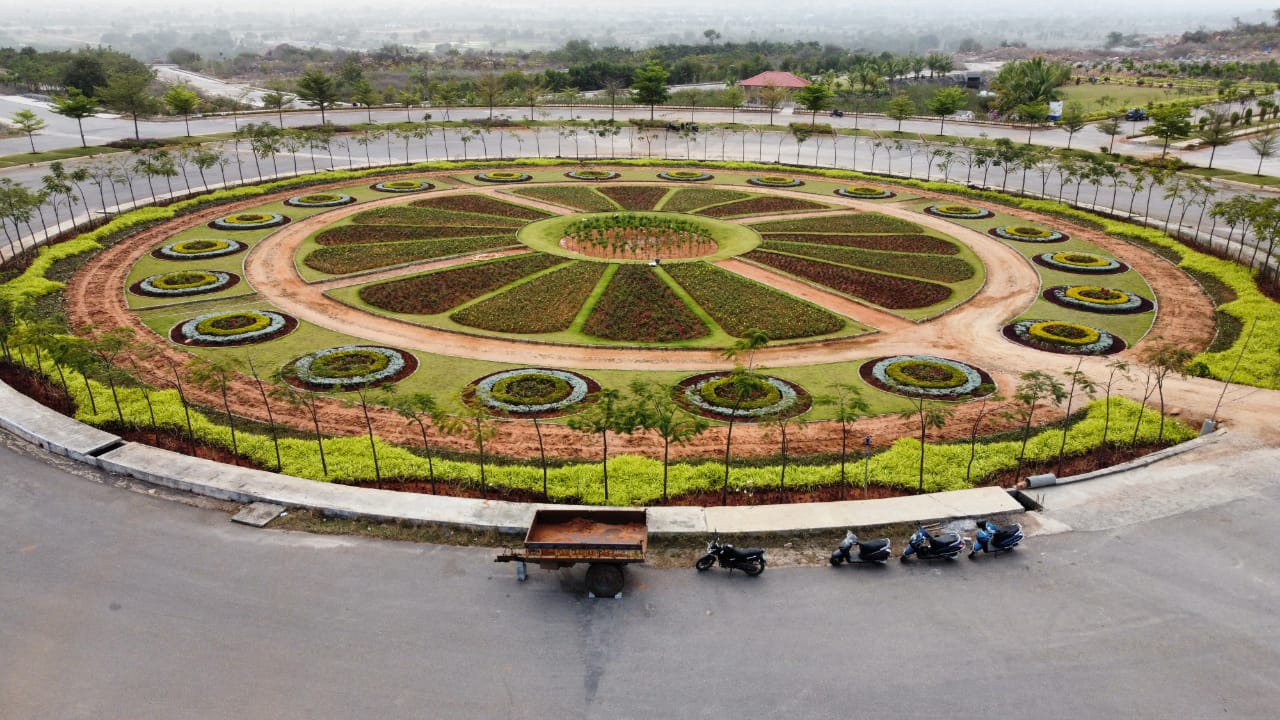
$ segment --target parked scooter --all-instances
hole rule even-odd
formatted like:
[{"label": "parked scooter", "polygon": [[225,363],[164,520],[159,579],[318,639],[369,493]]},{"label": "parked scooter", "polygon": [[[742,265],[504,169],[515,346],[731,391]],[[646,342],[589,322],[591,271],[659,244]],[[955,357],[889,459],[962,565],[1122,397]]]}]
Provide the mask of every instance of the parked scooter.
[{"label": "parked scooter", "polygon": [[706,554],[699,558],[695,564],[697,570],[704,571],[712,567],[718,561],[720,567],[731,570],[738,569],[750,576],[760,575],[764,570],[766,565],[763,548],[736,549],[733,545],[720,543],[718,534],[708,543]]},{"label": "parked scooter", "polygon": [[921,527],[911,537],[900,559],[904,561],[913,555],[925,560],[944,558],[954,560],[964,548],[964,539],[956,534],[948,533],[936,536],[931,535],[925,528]]},{"label": "parked scooter", "polygon": [[1001,552],[1013,550],[1021,541],[1024,537],[1022,525],[1017,523],[1004,526],[998,526],[986,519],[977,521],[977,531],[968,557],[973,558],[980,552],[997,554]]},{"label": "parked scooter", "polygon": [[831,553],[830,564],[837,567],[843,563],[873,563],[884,564],[891,556],[891,542],[887,537],[865,542],[859,541],[853,530],[848,530],[845,537],[836,550]]}]

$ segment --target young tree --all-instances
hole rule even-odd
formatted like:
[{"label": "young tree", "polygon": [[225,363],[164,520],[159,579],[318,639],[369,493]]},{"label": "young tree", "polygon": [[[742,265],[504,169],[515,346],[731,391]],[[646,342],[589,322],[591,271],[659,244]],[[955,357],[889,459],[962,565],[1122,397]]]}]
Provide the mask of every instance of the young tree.
[{"label": "young tree", "polygon": [[646,383],[636,379],[630,386],[633,402],[629,410],[632,414],[631,424],[640,430],[654,432],[663,442],[663,501],[668,499],[669,450],[672,444],[683,445],[705,432],[709,425],[708,421],[684,411],[672,398],[670,388],[658,383]]},{"label": "young tree", "polygon": [[602,445],[602,463],[604,498],[607,503],[609,498],[608,471],[608,445],[607,438],[609,432],[629,434],[636,428],[635,421],[621,401],[621,394],[615,389],[603,389],[597,395],[596,402],[585,411],[569,419],[567,423],[570,428],[581,433],[599,435]]},{"label": "young tree", "polygon": [[1261,176],[1263,161],[1275,155],[1280,148],[1280,132],[1273,128],[1269,128],[1248,140],[1249,147],[1259,156],[1259,162],[1255,175]]},{"label": "young tree", "polygon": [[745,91],[734,83],[721,92],[721,103],[731,109],[731,123],[736,122],[736,110],[742,106],[746,99]]},{"label": "young tree", "polygon": [[840,465],[841,499],[846,498],[847,480],[847,455],[850,426],[869,412],[869,405],[862,396],[859,387],[847,384],[836,384],[833,389],[835,394],[818,400],[822,404],[834,406],[835,419],[840,423]]},{"label": "young tree", "polygon": [[799,104],[811,112],[811,127],[816,125],[816,112],[830,110],[834,98],[834,93],[828,85],[821,83],[813,83],[799,89],[796,93],[796,99]]},{"label": "young tree", "polygon": [[382,389],[387,397],[387,404],[397,413],[419,427],[422,439],[423,447],[428,463],[429,480],[432,493],[436,493],[436,478],[434,474],[433,452],[428,438],[425,420],[429,420],[438,430],[447,424],[447,418],[430,393],[420,392],[407,395],[395,395],[397,387],[389,384]]},{"label": "young tree", "polygon": [[902,412],[899,416],[904,419],[911,420],[918,420],[920,431],[919,477],[918,492],[923,493],[926,442],[927,430],[932,429],[943,429],[955,410],[936,402],[932,403],[928,402],[925,395],[920,394],[909,398],[913,408]]},{"label": "young tree", "polygon": [[1228,116],[1213,109],[1209,109],[1203,117],[1199,128],[1196,132],[1196,137],[1202,145],[1211,146],[1211,153],[1207,167],[1211,170],[1217,148],[1231,144],[1235,140],[1230,125],[1230,120]]},{"label": "young tree", "polygon": [[610,120],[615,120],[615,115],[617,100],[620,95],[626,94],[627,90],[627,86],[625,82],[613,77],[609,77],[603,82],[601,90],[605,96],[609,98],[610,104]]},{"label": "young tree", "polygon": [[917,113],[917,107],[911,97],[904,93],[899,93],[889,100],[886,115],[897,121],[897,132],[901,132],[901,126],[903,121],[913,116]]},{"label": "young tree", "polygon": [[55,113],[77,121],[80,138],[82,142],[82,147],[87,147],[82,124],[83,119],[94,116],[98,111],[98,105],[96,100],[85,95],[75,88],[70,88],[66,96],[55,100],[52,109]]},{"label": "young tree", "polygon": [[293,104],[294,96],[280,90],[273,90],[273,91],[263,94],[262,99],[264,109],[273,110],[277,113],[279,128],[283,129],[283,110]]},{"label": "young tree", "polygon": [[1175,374],[1185,378],[1187,365],[1194,356],[1193,352],[1172,342],[1164,341],[1160,338],[1156,338],[1156,342],[1149,346],[1143,354],[1143,360],[1149,367],[1159,403],[1160,420],[1157,438],[1157,444],[1163,440],[1166,412],[1164,385],[1170,374]]},{"label": "young tree", "polygon": [[95,334],[92,324],[80,328],[80,335],[89,339],[85,349],[95,357],[98,362],[97,374],[107,381],[116,408],[119,421],[122,425],[126,424],[119,398],[117,382],[123,378],[116,361],[130,349],[134,342],[134,332],[131,328],[120,326]]},{"label": "young tree", "polygon": [[117,73],[109,75],[107,84],[103,87],[95,88],[95,95],[104,107],[130,115],[133,121],[135,132],[135,139],[140,139],[138,120],[140,115],[155,112],[156,102],[149,89],[154,77],[154,71],[145,73]]},{"label": "young tree", "polygon": [[1100,122],[1096,126],[1098,131],[1110,137],[1107,152],[1109,153],[1113,152],[1115,137],[1122,134],[1123,130],[1119,119],[1112,117]]},{"label": "young tree", "polygon": [[1086,126],[1086,120],[1084,108],[1082,104],[1076,101],[1066,102],[1057,125],[1069,134],[1067,149],[1070,149],[1074,135]]},{"label": "young tree", "polygon": [[649,106],[651,110],[650,120],[654,119],[655,106],[666,102],[670,96],[667,84],[669,73],[656,60],[652,60],[644,66],[639,68],[635,72],[632,84],[632,99],[635,103]]},{"label": "young tree", "polygon": [[230,409],[228,389],[235,374],[233,367],[225,361],[206,360],[201,358],[193,358],[186,366],[190,379],[196,386],[209,391],[219,393],[223,401],[231,437],[233,461],[238,467],[238,447],[234,415]]},{"label": "young tree", "polygon": [[1126,360],[1115,359],[1107,363],[1108,373],[1107,381],[1103,385],[1105,406],[1104,411],[1104,432],[1101,447],[1105,447],[1109,441],[1109,428],[1111,417],[1111,407],[1110,402],[1115,381],[1117,375],[1127,380],[1129,376],[1130,365]]},{"label": "young tree", "polygon": [[1070,417],[1075,393],[1078,388],[1086,394],[1089,399],[1093,399],[1096,394],[1097,387],[1093,380],[1081,371],[1084,357],[1080,357],[1074,370],[1069,368],[1064,374],[1070,381],[1066,394],[1067,403],[1063,425],[1063,432],[1056,465],[1055,474],[1061,476],[1068,434],[1070,429]]},{"label": "young tree", "polygon": [[369,441],[375,474],[375,482],[381,482],[381,474],[377,446],[370,414],[369,413],[369,396],[372,390],[366,385],[359,385],[349,390],[355,394],[355,400],[348,399],[343,401],[344,406],[351,407],[357,405],[361,408],[366,425],[367,435]]},{"label": "young tree", "polygon": [[771,83],[761,88],[759,92],[759,100],[769,109],[769,124],[773,126],[773,120],[774,112],[780,107],[787,97],[788,93],[787,89]]},{"label": "young tree", "polygon": [[313,423],[314,437],[317,443],[319,458],[321,462],[323,475],[327,477],[327,462],[320,425],[318,420],[320,396],[294,386],[291,382],[296,382],[296,371],[292,363],[275,371],[272,376],[272,388],[270,395],[293,408],[306,410]]},{"label": "young tree", "polygon": [[1036,126],[1046,121],[1049,114],[1049,107],[1047,103],[1039,102],[1031,102],[1017,106],[1014,111],[1019,121],[1026,123],[1028,127],[1027,145],[1031,145],[1032,133]]},{"label": "young tree", "polygon": [[976,441],[982,421],[989,415],[989,406],[1003,402],[1005,398],[997,394],[988,394],[981,398],[978,411],[971,426],[970,445],[970,456],[966,470],[966,484],[971,480],[972,469],[976,456]]},{"label": "young tree", "polygon": [[174,114],[183,116],[186,136],[190,138],[189,118],[195,111],[200,102],[200,97],[184,83],[172,86],[162,97],[164,103]]},{"label": "young tree", "polygon": [[960,87],[946,87],[938,90],[929,100],[927,106],[930,113],[939,117],[940,121],[939,136],[944,133],[946,117],[958,111],[965,106],[968,100],[968,94]]},{"label": "young tree", "polygon": [[28,136],[31,148],[33,154],[37,152],[34,142],[34,135],[47,128],[47,122],[38,116],[32,111],[27,109],[17,111],[12,117],[11,121],[14,127]]},{"label": "young tree", "polygon": [[1020,376],[1021,382],[1016,386],[1013,398],[1020,405],[1014,414],[1023,424],[1023,430],[1016,473],[1016,477],[1021,477],[1027,444],[1029,439],[1034,413],[1039,403],[1047,401],[1057,408],[1066,397],[1066,390],[1061,382],[1055,377],[1040,370],[1024,371]]},{"label": "young tree", "polygon": [[296,93],[299,100],[308,105],[318,108],[321,114],[321,125],[325,124],[325,110],[335,104],[339,99],[339,91],[336,79],[331,75],[318,68],[311,68],[297,82]]},{"label": "young tree", "polygon": [[1151,110],[1151,123],[1146,130],[1150,135],[1160,138],[1164,141],[1162,148],[1161,158],[1166,157],[1168,146],[1172,140],[1188,137],[1191,133],[1192,129],[1189,109],[1182,107],[1173,106],[1169,107],[1159,107]]}]

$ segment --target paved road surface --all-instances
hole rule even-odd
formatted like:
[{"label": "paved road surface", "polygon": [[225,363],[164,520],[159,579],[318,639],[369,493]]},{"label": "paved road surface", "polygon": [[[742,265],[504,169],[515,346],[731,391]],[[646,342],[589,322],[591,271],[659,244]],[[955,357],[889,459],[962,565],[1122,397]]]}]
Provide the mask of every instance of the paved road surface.
[{"label": "paved road surface", "polygon": [[1244,500],[1112,530],[1034,537],[1015,555],[946,564],[834,569],[823,567],[772,568],[757,580],[715,571],[637,569],[621,601],[587,601],[580,572],[534,572],[524,585],[481,550],[317,537],[233,526],[223,512],[188,507],[69,473],[5,439],[0,463],[0,718],[16,719],[428,717],[436,718],[1019,717],[1053,718],[1274,717],[1280,700],[1279,559],[1269,551],[1280,494],[1274,482]]}]

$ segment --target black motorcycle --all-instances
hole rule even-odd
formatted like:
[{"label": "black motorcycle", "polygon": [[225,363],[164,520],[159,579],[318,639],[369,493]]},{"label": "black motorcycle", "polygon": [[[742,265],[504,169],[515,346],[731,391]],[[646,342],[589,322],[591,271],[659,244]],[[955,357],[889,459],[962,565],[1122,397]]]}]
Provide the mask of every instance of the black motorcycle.
[{"label": "black motorcycle", "polygon": [[873,563],[884,564],[891,556],[891,542],[887,537],[865,542],[859,541],[853,530],[849,530],[837,549],[831,553],[830,562],[831,566],[838,566],[844,563]]},{"label": "black motorcycle", "polygon": [[954,560],[964,548],[964,539],[956,534],[950,533],[934,536],[921,526],[911,537],[900,559],[904,561],[910,556],[914,555],[925,560],[944,558]]},{"label": "black motorcycle", "polygon": [[696,561],[695,566],[698,571],[704,571],[711,568],[718,560],[720,567],[731,570],[738,569],[750,576],[756,576],[764,571],[766,564],[763,548],[736,549],[733,545],[720,543],[718,534],[707,544],[707,552]]}]

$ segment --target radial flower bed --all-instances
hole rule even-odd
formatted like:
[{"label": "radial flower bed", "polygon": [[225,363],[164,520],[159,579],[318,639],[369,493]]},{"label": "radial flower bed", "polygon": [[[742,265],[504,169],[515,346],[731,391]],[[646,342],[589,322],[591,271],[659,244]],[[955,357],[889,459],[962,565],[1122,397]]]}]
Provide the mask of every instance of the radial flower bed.
[{"label": "radial flower bed", "polygon": [[862,299],[884,308],[894,310],[924,308],[947,300],[953,292],[949,287],[936,283],[882,274],[799,257],[761,250],[754,250],[740,257],[775,268],[789,274],[824,286],[851,297]]},{"label": "radial flower bed", "polygon": [[560,205],[585,212],[595,212],[614,211],[620,209],[612,201],[596,192],[594,188],[578,185],[553,186],[533,186],[512,191],[515,195]]},{"label": "radial flower bed", "polygon": [[659,186],[637,186],[624,185],[620,186],[609,186],[599,188],[597,192],[607,197],[616,203],[624,210],[652,210],[668,193],[667,188]]},{"label": "radial flower bed", "polygon": [[995,391],[994,381],[988,373],[980,369],[959,361],[928,355],[902,355],[875,359],[860,365],[860,375],[868,384],[891,393],[912,397],[920,395],[947,400],[957,400],[987,395]]},{"label": "radial flower bed", "polygon": [[1052,243],[1063,242],[1069,239],[1064,233],[1054,230],[1048,230],[1027,226],[1000,226],[987,231],[991,235],[1001,239],[1021,242],[1040,243]]},{"label": "radial flower bed", "polygon": [[494,373],[472,382],[463,391],[463,401],[494,415],[533,418],[550,417],[579,411],[583,403],[590,402],[591,397],[601,389],[597,382],[586,376],[565,370],[537,368],[522,368]]},{"label": "radial flower bed", "polygon": [[666,200],[660,209],[667,212],[688,212],[711,205],[753,197],[751,193],[715,188],[683,188],[675,191]]},{"label": "radial flower bed", "polygon": [[926,235],[857,235],[810,233],[765,233],[760,236],[766,242],[787,242],[859,248],[869,250],[934,255],[958,255],[961,249],[954,242]]},{"label": "radial flower bed", "polygon": [[372,243],[401,242],[423,240],[436,240],[452,238],[479,237],[504,235],[514,240],[514,228],[493,226],[408,226],[386,225],[340,225],[325,230],[315,236],[315,243],[324,246],[358,245]]},{"label": "radial flower bed", "polygon": [[536,220],[550,217],[551,213],[542,210],[508,202],[478,194],[461,194],[427,198],[410,202],[410,207],[482,214],[500,217],[527,220]]},{"label": "radial flower bed", "polygon": [[705,417],[722,420],[755,421],[767,418],[792,417],[807,411],[812,406],[812,398],[800,386],[777,377],[756,375],[746,393],[739,400],[738,391],[730,372],[711,372],[688,377],[677,384],[674,395],[677,402],[687,410]]},{"label": "radial flower bed", "polygon": [[620,265],[583,326],[584,334],[608,340],[647,343],[687,340],[708,335],[709,330],[693,311],[647,265]]},{"label": "radial flower bed", "polygon": [[671,181],[688,182],[707,181],[713,179],[714,175],[701,171],[677,170],[660,172],[657,176],[661,179]]},{"label": "radial flower bed", "polygon": [[404,179],[398,180],[380,182],[370,186],[372,190],[388,193],[411,193],[420,192],[433,189],[435,186],[431,183],[424,180],[411,180]]},{"label": "radial flower bed", "polygon": [[360,299],[375,307],[392,312],[414,314],[434,314],[443,312],[517,281],[531,274],[565,262],[564,258],[538,253],[446,269],[422,275],[365,286],[358,291]]},{"label": "radial flower bed", "polygon": [[925,207],[924,211],[928,214],[949,219],[975,220],[993,217],[994,213],[988,210],[967,205],[953,204],[942,204]]},{"label": "radial flower bed", "polygon": [[835,194],[843,197],[855,199],[886,199],[896,197],[896,194],[885,189],[871,186],[846,186],[846,187],[835,190]]},{"label": "radial flower bed", "polygon": [[798,187],[804,185],[803,181],[793,177],[768,175],[770,176],[758,176],[747,179],[748,184],[764,187],[783,188]]},{"label": "radial flower bed", "polygon": [[355,198],[348,195],[337,193],[319,193],[292,197],[286,200],[285,204],[293,207],[306,208],[327,208],[347,205],[355,202]]},{"label": "radial flower bed", "polygon": [[244,251],[248,246],[243,243],[233,240],[216,238],[214,239],[195,239],[172,242],[165,244],[150,254],[157,259],[176,260],[200,260],[226,256]]},{"label": "radial flower bed", "polygon": [[473,177],[478,180],[491,183],[514,183],[525,182],[531,180],[532,176],[526,173],[521,172],[503,171],[494,171],[490,172],[479,173]]},{"label": "radial flower bed", "polygon": [[534,334],[558,332],[567,330],[598,283],[608,265],[596,262],[576,262],[572,264],[488,298],[452,314],[449,318],[462,325],[497,332],[525,334]]},{"label": "radial flower bed", "polygon": [[268,341],[290,333],[297,327],[298,321],[290,315],[274,311],[256,310],[240,310],[202,314],[174,326],[169,332],[170,340],[177,344],[207,347],[225,347],[251,344]]},{"label": "radial flower bed", "polygon": [[576,170],[565,173],[565,177],[578,180],[599,181],[616,179],[621,175],[617,172],[604,170],[585,169],[581,170]]},{"label": "radial flower bed", "polygon": [[1005,326],[1002,331],[1005,337],[1026,346],[1049,352],[1083,355],[1107,355],[1123,351],[1127,345],[1122,339],[1098,328],[1061,321],[1045,320],[1024,320]]},{"label": "radial flower bed", "polygon": [[844,319],[826,310],[706,263],[696,262],[669,265],[666,270],[713,319],[730,335],[743,338],[750,330],[758,329],[766,333],[771,340],[780,340],[819,336],[840,331],[847,325]]},{"label": "radial flower bed", "polygon": [[963,258],[955,256],[932,256],[915,254],[865,250],[857,248],[773,241],[764,243],[764,249],[777,251],[823,261],[855,266],[870,270],[948,283],[960,282],[972,278],[976,272],[973,266]]},{"label": "radial flower bed", "polygon": [[398,381],[408,376],[417,369],[418,360],[410,353],[387,347],[366,345],[351,345],[324,349],[298,358],[290,362],[285,373],[291,384],[308,389],[324,391],[342,391],[374,386]]},{"label": "radial flower bed", "polygon": [[1034,262],[1043,267],[1072,273],[1085,274],[1116,274],[1125,272],[1129,269],[1127,265],[1115,259],[1091,253],[1071,251],[1073,252],[1046,253],[1034,256]]},{"label": "radial flower bed", "polygon": [[276,213],[258,213],[248,212],[224,216],[210,222],[209,227],[220,230],[230,230],[234,231],[267,229],[282,225],[290,221],[289,217]]},{"label": "radial flower bed", "polygon": [[394,206],[371,209],[357,213],[351,217],[352,223],[365,226],[403,226],[430,227],[485,226],[517,229],[527,222],[527,218],[502,217],[495,214],[428,208]]},{"label": "radial flower bed", "polygon": [[193,270],[153,275],[131,285],[130,291],[139,295],[151,297],[180,297],[217,292],[231,287],[239,283],[240,277],[232,273],[217,271]]},{"label": "radial flower bed", "polygon": [[306,266],[323,273],[339,275],[377,268],[395,266],[417,261],[440,259],[484,251],[517,246],[517,242],[512,235],[425,240],[405,242],[379,243],[320,247],[307,254],[303,260]]},{"label": "radial flower bed", "polygon": [[1107,314],[1136,314],[1150,311],[1155,306],[1151,301],[1136,294],[1121,290],[1096,286],[1057,286],[1045,290],[1042,295],[1047,300],[1057,305],[1067,308]]},{"label": "radial flower bed", "polygon": [[770,214],[829,209],[827,205],[805,199],[784,197],[762,196],[737,201],[705,208],[697,211],[697,214],[713,217],[735,217],[751,215]]},{"label": "radial flower bed", "polygon": [[850,211],[842,214],[795,219],[769,221],[752,224],[751,227],[761,233],[781,233],[786,232],[819,233],[878,234],[903,233],[923,233],[923,228],[917,224],[891,216],[875,213]]}]

